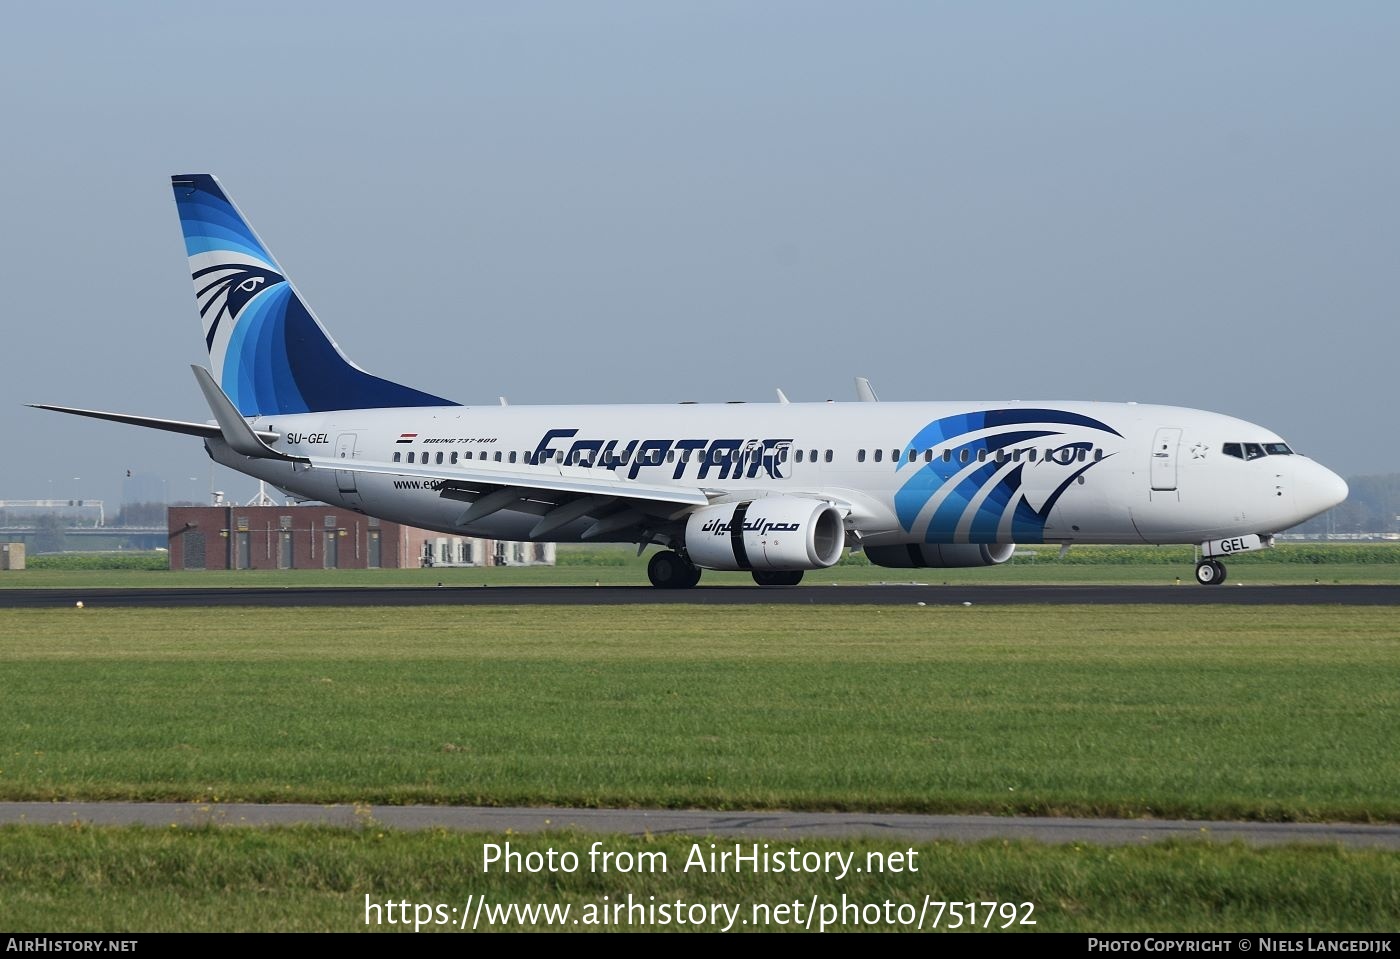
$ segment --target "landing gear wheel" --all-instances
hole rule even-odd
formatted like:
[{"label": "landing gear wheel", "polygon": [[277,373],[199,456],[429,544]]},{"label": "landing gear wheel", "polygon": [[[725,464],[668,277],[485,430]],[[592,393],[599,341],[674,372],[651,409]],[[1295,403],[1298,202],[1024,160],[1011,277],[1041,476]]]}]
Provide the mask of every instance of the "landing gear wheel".
[{"label": "landing gear wheel", "polygon": [[1226,579],[1226,568],[1223,563],[1213,560],[1204,560],[1196,566],[1196,579],[1200,585],[1221,585]]},{"label": "landing gear wheel", "polygon": [[797,586],[803,578],[803,570],[787,571],[762,571],[754,570],[751,574],[756,584],[760,586]]},{"label": "landing gear wheel", "polygon": [[648,565],[648,578],[653,586],[659,588],[691,588],[697,584],[702,572],[675,551],[666,550],[653,555]]}]

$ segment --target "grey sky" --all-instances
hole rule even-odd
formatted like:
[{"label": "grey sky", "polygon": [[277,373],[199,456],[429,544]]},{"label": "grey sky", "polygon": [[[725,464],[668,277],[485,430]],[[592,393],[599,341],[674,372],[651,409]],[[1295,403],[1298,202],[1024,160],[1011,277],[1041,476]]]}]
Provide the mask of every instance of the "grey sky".
[{"label": "grey sky", "polygon": [[[202,420],[209,416],[187,367],[205,357],[167,176],[181,172],[216,172],[345,351],[368,370],[468,403],[640,402],[771,398],[779,385],[794,399],[853,398],[852,375],[869,375],[884,399],[1131,399],[1215,409],[1264,424],[1344,475],[1400,470],[1394,439],[1400,223],[1400,7],[1392,3],[952,4],[683,3],[307,4],[14,4],[0,36],[0,278],[5,312],[0,407],[0,498],[79,495],[117,501],[125,469],[166,475],[176,497],[207,489],[209,470],[198,441],[23,409],[32,400]],[[251,484],[223,473],[216,485],[246,499]]]}]

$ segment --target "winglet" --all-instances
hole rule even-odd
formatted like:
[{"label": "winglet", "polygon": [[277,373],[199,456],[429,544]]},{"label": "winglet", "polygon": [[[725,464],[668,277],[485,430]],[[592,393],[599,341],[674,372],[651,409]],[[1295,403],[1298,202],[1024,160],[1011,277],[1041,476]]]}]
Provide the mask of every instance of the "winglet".
[{"label": "winglet", "polygon": [[198,365],[191,365],[192,370],[218,425],[222,437],[227,445],[237,453],[250,457],[309,463],[308,458],[290,456],[269,447],[248,424],[214,380],[209,371]]}]

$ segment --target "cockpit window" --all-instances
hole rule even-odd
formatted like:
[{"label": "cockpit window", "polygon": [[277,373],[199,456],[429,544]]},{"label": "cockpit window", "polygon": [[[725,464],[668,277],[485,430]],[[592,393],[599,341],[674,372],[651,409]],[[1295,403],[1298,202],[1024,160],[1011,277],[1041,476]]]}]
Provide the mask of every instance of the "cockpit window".
[{"label": "cockpit window", "polygon": [[1250,460],[1261,458],[1267,455],[1294,455],[1290,447],[1284,443],[1224,443],[1222,447],[1222,454],[1229,456]]}]

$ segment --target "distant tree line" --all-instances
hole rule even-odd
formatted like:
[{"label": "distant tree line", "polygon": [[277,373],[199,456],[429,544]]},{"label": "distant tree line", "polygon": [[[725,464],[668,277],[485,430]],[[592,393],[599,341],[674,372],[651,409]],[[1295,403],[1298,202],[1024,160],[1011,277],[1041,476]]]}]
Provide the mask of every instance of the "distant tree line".
[{"label": "distant tree line", "polygon": [[108,525],[119,527],[165,527],[167,520],[167,510],[172,507],[198,506],[202,504],[187,501],[182,501],[168,504],[161,502],[140,502],[123,504],[114,522]]}]

